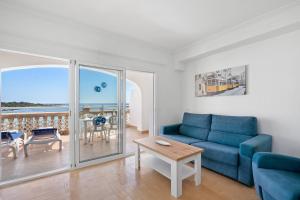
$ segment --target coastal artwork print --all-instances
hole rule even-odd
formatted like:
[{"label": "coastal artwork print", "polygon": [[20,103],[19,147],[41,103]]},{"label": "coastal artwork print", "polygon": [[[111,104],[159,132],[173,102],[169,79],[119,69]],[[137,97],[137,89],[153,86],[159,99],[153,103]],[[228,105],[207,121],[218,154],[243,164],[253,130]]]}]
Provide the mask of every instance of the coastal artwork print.
[{"label": "coastal artwork print", "polygon": [[195,75],[195,97],[212,96],[221,96],[242,95],[246,95],[246,66],[233,67],[219,70],[213,72],[201,73]]}]

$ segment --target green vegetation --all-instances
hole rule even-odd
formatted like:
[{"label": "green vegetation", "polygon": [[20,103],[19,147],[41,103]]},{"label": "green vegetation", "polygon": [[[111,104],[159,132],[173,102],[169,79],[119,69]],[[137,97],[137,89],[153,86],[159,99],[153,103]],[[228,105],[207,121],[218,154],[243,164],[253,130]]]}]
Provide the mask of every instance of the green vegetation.
[{"label": "green vegetation", "polygon": [[44,104],[38,103],[22,102],[2,102],[1,105],[1,107],[33,107],[48,106],[55,106],[59,104]]}]

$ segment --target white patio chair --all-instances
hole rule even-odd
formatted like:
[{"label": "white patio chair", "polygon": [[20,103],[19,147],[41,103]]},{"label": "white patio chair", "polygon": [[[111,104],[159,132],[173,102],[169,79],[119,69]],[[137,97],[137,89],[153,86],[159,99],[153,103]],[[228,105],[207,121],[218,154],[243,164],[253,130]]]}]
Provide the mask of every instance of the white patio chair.
[{"label": "white patio chair", "polygon": [[107,130],[107,134],[106,141],[109,142],[110,142],[110,139],[111,131],[115,131],[115,133],[117,132],[118,128],[118,116],[114,115],[110,117],[109,117]]}]

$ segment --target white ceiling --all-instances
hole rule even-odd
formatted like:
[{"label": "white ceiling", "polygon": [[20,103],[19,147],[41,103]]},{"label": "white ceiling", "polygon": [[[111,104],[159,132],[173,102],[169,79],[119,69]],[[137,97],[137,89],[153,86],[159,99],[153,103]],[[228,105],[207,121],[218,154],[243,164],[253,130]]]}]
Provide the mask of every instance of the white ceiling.
[{"label": "white ceiling", "polygon": [[295,1],[296,0],[48,0],[47,2],[39,0],[9,0],[25,8],[25,7],[43,12],[46,15],[53,15],[77,22],[89,25],[99,29],[123,35],[150,43],[154,45],[167,48],[171,50],[184,46],[201,39],[249,20]]}]

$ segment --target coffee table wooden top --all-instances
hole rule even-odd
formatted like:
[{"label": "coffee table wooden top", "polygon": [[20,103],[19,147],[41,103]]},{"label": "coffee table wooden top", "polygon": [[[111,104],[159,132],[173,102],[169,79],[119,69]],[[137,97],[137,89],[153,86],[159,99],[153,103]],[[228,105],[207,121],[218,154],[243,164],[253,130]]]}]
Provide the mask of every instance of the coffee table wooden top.
[{"label": "coffee table wooden top", "polygon": [[[163,155],[171,159],[176,161],[181,160],[190,156],[200,153],[204,151],[202,148],[198,148],[193,146],[182,143],[162,137],[158,136],[151,136],[153,137],[148,137],[134,140],[132,141],[140,145],[153,151]],[[157,140],[162,140],[167,142],[171,144],[170,146],[166,146],[158,144],[155,141]]]}]

